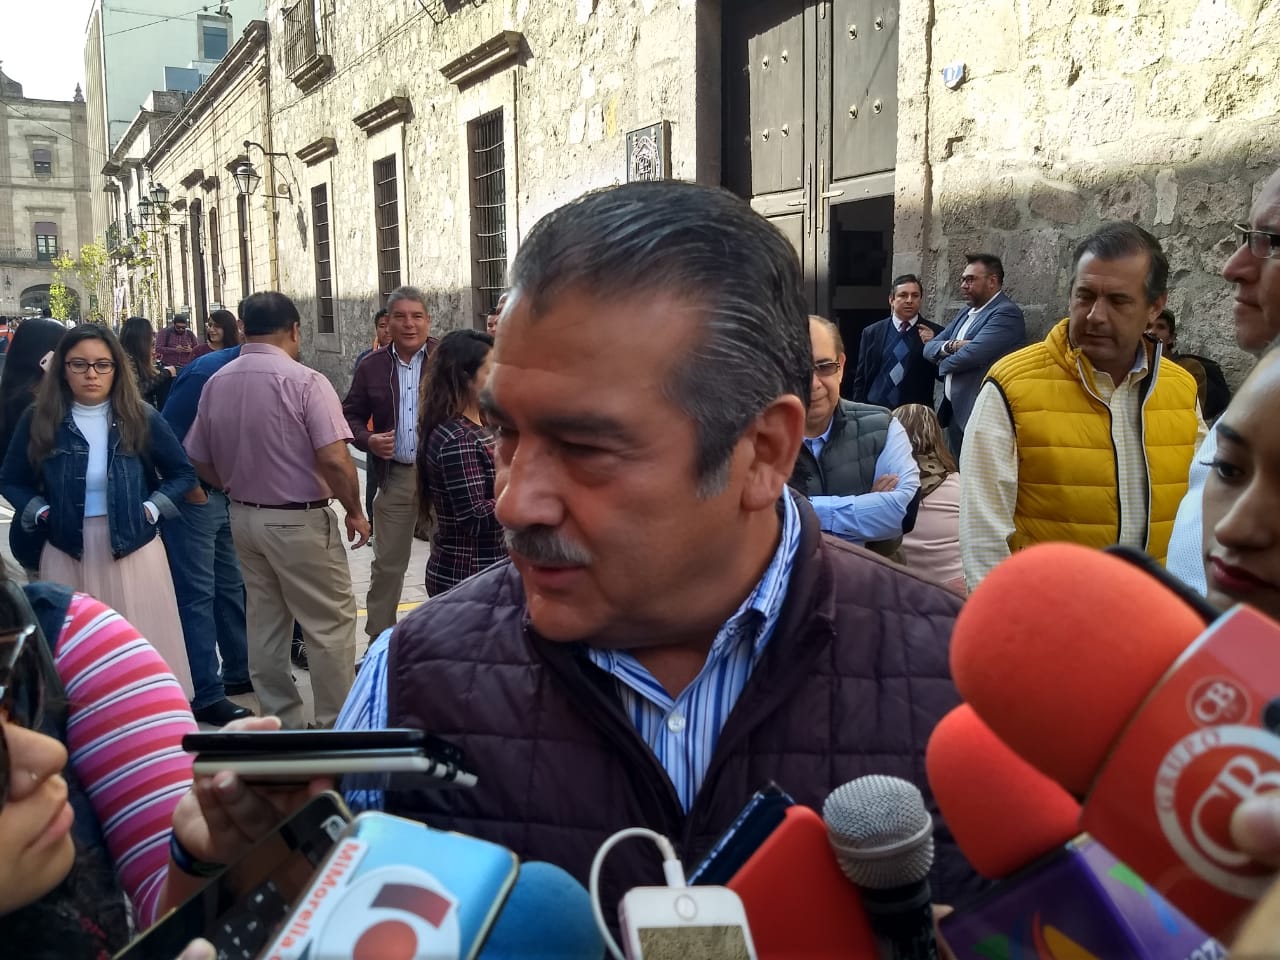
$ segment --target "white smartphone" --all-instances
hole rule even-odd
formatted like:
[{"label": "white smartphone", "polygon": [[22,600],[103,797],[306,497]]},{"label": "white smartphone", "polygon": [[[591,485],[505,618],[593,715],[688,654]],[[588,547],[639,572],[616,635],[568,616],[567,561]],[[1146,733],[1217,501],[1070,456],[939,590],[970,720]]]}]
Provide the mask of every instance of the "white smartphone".
[{"label": "white smartphone", "polygon": [[734,891],[722,886],[695,886],[686,888],[644,887],[631,890],[624,897],[618,912],[627,960],[756,960],[756,954],[742,901]]}]

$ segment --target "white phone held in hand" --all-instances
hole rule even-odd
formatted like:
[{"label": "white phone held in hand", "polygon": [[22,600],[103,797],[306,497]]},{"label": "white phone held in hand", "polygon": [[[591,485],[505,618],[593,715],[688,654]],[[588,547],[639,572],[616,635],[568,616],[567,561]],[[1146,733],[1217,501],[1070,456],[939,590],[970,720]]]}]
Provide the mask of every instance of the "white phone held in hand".
[{"label": "white phone held in hand", "polygon": [[619,918],[627,960],[758,960],[742,902],[734,891],[722,886],[692,886],[683,888],[663,887],[645,887],[632,889],[624,896],[619,909]]}]

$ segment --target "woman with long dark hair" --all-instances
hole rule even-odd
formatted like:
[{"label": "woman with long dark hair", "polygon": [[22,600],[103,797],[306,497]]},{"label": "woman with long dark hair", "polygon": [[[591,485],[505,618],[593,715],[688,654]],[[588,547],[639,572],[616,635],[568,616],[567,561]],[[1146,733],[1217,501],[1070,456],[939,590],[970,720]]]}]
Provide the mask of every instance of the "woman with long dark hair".
[{"label": "woman with long dark hair", "polygon": [[34,401],[35,391],[45,372],[41,362],[53,352],[66,330],[62,324],[49,319],[32,318],[23,322],[12,336],[5,358],[3,375],[0,379],[0,459],[7,449],[18,420]]},{"label": "woman with long dark hair", "polygon": [[142,317],[129,317],[121,327],[120,343],[129,360],[136,381],[138,392],[145,401],[158,410],[162,408],[176,373],[174,368],[160,365],[155,358],[155,331],[150,321]]},{"label": "woman with long dark hair", "polygon": [[920,474],[920,502],[915,525],[911,533],[904,535],[901,548],[905,564],[925,577],[962,595],[966,593],[959,539],[959,503],[960,477],[958,465],[946,445],[938,418],[930,407],[920,404],[907,404],[894,409],[893,415],[903,426],[911,442]]},{"label": "woman with long dark hair", "polygon": [[478,399],[490,372],[493,337],[475,330],[457,330],[444,336],[429,357],[424,383],[419,424],[418,470],[422,511],[434,513],[436,522],[425,577],[428,594],[436,595],[506,557],[502,529],[495,515],[494,466],[491,435],[481,424]]},{"label": "woman with long dark hair", "polygon": [[193,354],[193,359],[220,350],[240,345],[242,341],[235,315],[229,310],[215,310],[209,315],[205,330],[205,341],[198,346]]},{"label": "woman with long dark hair", "polygon": [[178,515],[177,501],[197,485],[195,472],[165,420],[141,400],[121,344],[106,327],[84,323],[66,333],[54,353],[50,372],[41,385],[34,405],[19,422],[0,471],[0,493],[13,504],[24,530],[46,536],[39,567],[41,579],[70,585],[116,608],[160,651],[190,699],[193,693],[174,590],[163,545],[156,535],[160,518]]}]

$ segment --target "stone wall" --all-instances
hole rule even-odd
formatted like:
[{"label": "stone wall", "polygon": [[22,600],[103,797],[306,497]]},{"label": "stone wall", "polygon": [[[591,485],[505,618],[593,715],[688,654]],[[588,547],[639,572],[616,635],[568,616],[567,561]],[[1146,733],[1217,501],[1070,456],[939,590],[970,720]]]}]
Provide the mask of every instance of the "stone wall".
[{"label": "stone wall", "polygon": [[[1172,264],[1170,306],[1178,316],[1180,347],[1218,358],[1237,382],[1250,361],[1233,346],[1230,288],[1218,273],[1232,249],[1231,223],[1245,219],[1258,184],[1280,163],[1280,90],[1269,80],[1280,55],[1280,6],[1260,0],[1039,0],[1033,3],[902,0],[896,266],[924,269],[931,311],[940,315],[960,305],[958,282],[966,252],[988,249],[1004,258],[1010,294],[1025,306],[1031,336],[1040,336],[1064,311],[1074,242],[1105,219],[1132,219],[1160,237]],[[947,90],[940,76],[944,65],[966,62],[968,80],[956,90]]]},{"label": "stone wall", "polygon": [[[712,96],[718,113],[719,65],[711,51],[719,35],[718,3],[701,0],[486,0],[480,3],[353,0],[335,4],[322,43],[333,59],[333,72],[308,94],[286,78],[281,43],[275,43],[272,66],[272,134],[276,149],[292,155],[278,167],[299,203],[280,205],[280,287],[314,315],[313,217],[308,200],[311,187],[327,183],[331,204],[337,330],[334,336],[305,338],[304,359],[329,375],[341,392],[349,380],[352,357],[370,343],[377,290],[372,163],[392,150],[401,156],[400,198],[407,242],[402,243],[402,280],[426,290],[435,333],[478,322],[472,278],[467,123],[498,107],[505,113],[508,263],[522,237],[543,214],[590,188],[625,181],[625,132],[662,119],[671,121],[671,169],[676,177],[718,181],[719,123],[697,122]],[[520,31],[524,37],[517,56],[477,81],[459,87],[444,78],[439,68],[505,30]],[[395,96],[410,98],[412,118],[369,137],[352,118]],[[337,152],[309,165],[295,157],[299,149],[324,137],[333,137]],[[274,0],[269,16],[273,42],[284,35],[283,3]]]},{"label": "stone wall", "polygon": [[[206,83],[217,96],[193,101],[171,121],[146,157],[151,183],[161,183],[170,190],[170,224],[153,231],[153,247],[159,259],[161,294],[166,316],[189,308],[194,325],[201,332],[208,312],[222,306],[234,311],[239,301],[255,290],[274,289],[276,281],[272,250],[275,221],[270,212],[277,200],[267,197],[270,164],[258,149],[244,150],[244,140],[270,146],[265,130],[266,104],[266,45],[247,50],[242,39]],[[264,179],[248,202],[243,242],[239,213],[239,192],[232,173],[238,161],[247,156]],[[192,237],[191,209],[198,200],[200,207],[199,225],[204,256],[197,262]],[[179,235],[180,224],[188,228],[187,281],[184,287]],[[201,315],[195,289],[196,271],[202,271],[206,282],[206,311]],[[211,214],[217,221],[216,261],[220,267],[215,274],[214,233],[210,225]],[[169,255],[165,257],[164,236],[169,238]]]}]

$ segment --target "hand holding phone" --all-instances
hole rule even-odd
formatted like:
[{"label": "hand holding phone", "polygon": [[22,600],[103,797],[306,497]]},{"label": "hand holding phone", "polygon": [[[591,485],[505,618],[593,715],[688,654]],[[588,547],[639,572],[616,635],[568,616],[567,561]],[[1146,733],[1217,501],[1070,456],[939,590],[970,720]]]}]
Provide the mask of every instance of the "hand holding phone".
[{"label": "hand holding phone", "polygon": [[[196,770],[192,788],[179,802],[174,812],[173,829],[180,844],[198,861],[223,864],[235,861],[260,838],[275,828],[282,818],[292,815],[313,797],[334,787],[333,778],[313,777],[290,783],[287,789],[266,790],[253,786],[232,772],[219,770],[205,771]],[[280,720],[275,717],[250,717],[235,721],[223,728],[224,734],[263,732],[270,733],[280,731]],[[185,891],[170,891],[171,897]]]}]

